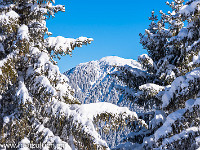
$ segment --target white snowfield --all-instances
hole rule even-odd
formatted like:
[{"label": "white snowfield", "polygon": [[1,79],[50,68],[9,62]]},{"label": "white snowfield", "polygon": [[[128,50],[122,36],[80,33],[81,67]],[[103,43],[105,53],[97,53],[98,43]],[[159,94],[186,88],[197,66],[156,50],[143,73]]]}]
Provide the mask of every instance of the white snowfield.
[{"label": "white snowfield", "polygon": [[113,66],[123,66],[127,65],[133,67],[133,68],[137,68],[142,70],[142,67],[140,63],[135,60],[131,59],[126,59],[116,56],[107,56],[102,58],[98,61],[97,61],[100,65],[103,64],[105,64]]}]

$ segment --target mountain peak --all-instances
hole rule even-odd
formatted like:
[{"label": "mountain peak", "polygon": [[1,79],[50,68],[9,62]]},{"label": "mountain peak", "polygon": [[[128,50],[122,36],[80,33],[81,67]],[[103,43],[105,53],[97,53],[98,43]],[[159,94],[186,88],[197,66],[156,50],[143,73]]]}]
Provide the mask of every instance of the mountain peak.
[{"label": "mountain peak", "polygon": [[[76,91],[75,97],[79,99],[82,103],[87,103],[100,101],[118,103],[123,96],[125,96],[121,93],[117,92],[119,88],[120,88],[127,91],[128,87],[129,86],[117,77],[114,75],[118,74],[123,73],[123,69],[121,70],[120,68],[126,68],[130,71],[130,75],[131,74],[137,78],[137,76],[142,76],[144,77],[146,75],[143,70],[141,64],[135,60],[130,59],[126,59],[116,56],[106,56],[108,57],[104,57],[99,60],[82,63],[64,73],[67,77],[68,77],[70,86]],[[101,89],[101,91],[98,90]]]},{"label": "mountain peak", "polygon": [[139,63],[135,60],[130,59],[126,59],[116,56],[107,56],[105,57],[104,57],[99,60],[99,63],[104,63],[110,65],[123,66],[128,65],[135,68],[140,68],[141,70],[141,64]]}]

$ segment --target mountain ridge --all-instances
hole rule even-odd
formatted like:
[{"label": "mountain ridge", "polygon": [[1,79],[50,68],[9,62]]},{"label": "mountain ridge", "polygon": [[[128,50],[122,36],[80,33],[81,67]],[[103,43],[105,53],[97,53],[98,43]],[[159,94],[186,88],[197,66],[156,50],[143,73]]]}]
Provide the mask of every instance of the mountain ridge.
[{"label": "mountain ridge", "polygon": [[116,56],[107,56],[98,60],[82,63],[64,73],[67,76],[69,80],[69,84],[75,91],[75,97],[81,101],[81,103],[107,102],[108,102],[119,105],[120,106],[125,106],[130,108],[128,109],[134,110],[132,102],[128,100],[127,93],[134,95],[135,91],[135,89],[131,87],[121,80],[119,76],[122,71],[121,67],[129,70],[133,69],[135,73],[136,74],[146,76],[145,71],[142,67],[140,63],[135,60],[131,59],[127,59]]}]

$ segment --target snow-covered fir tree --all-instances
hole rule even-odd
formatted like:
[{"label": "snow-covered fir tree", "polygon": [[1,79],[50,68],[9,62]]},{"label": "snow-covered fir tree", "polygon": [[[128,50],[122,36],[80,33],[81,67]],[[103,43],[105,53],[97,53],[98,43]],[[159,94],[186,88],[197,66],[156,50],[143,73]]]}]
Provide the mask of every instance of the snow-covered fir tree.
[{"label": "snow-covered fir tree", "polygon": [[[170,2],[165,3],[170,6],[172,10],[166,13],[160,10],[160,19],[154,15],[154,11],[149,19],[152,21],[148,29],[145,30],[145,34],[140,34],[141,39],[141,43],[148,52],[148,55],[145,54],[138,57],[138,61],[143,65],[149,75],[147,82],[144,84],[139,85],[139,90],[134,95],[135,97],[134,102],[147,109],[152,110],[147,113],[143,112],[143,118],[148,125],[148,129],[142,128],[138,130],[134,129],[133,132],[129,133],[122,144],[118,145],[115,149],[168,149],[172,150],[176,149],[178,150],[182,149],[193,150],[200,148],[200,90],[199,86],[200,80],[200,31],[200,19],[199,15],[200,11],[200,0],[190,0],[184,3],[182,0],[174,0]],[[124,77],[125,82],[128,81]]]},{"label": "snow-covered fir tree", "polygon": [[[86,149],[90,150],[97,149],[109,149],[108,144],[101,137],[98,131],[107,133],[111,130],[122,130],[124,126],[135,124],[135,129],[146,125],[143,120],[139,119],[135,112],[130,111],[126,108],[121,107],[108,103],[81,104],[77,99],[73,97],[74,92],[68,84],[68,78],[60,73],[54,58],[59,58],[64,55],[71,55],[72,51],[75,47],[80,47],[89,43],[94,39],[82,37],[76,39],[60,37],[62,36],[44,38],[46,34],[50,37],[51,33],[46,26],[46,20],[54,16],[59,11],[65,11],[65,7],[61,5],[54,5],[55,1],[43,0],[1,0],[0,3],[0,146],[6,148],[4,144],[32,144],[44,144],[46,149]],[[104,128],[98,129],[99,123],[104,123]],[[47,144],[51,145],[49,148]]]}]

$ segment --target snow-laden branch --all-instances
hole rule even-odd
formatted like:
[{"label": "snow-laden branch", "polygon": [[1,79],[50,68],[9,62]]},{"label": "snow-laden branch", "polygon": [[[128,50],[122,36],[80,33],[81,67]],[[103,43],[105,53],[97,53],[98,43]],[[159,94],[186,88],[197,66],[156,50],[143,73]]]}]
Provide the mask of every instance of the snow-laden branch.
[{"label": "snow-laden branch", "polygon": [[61,36],[57,36],[59,37],[50,37],[46,39],[45,40],[45,44],[47,45],[45,45],[49,53],[51,54],[53,50],[53,57],[55,57],[55,55],[64,55],[69,54],[70,56],[75,47],[82,47],[82,45],[86,45],[92,43],[90,42],[94,40],[91,38],[84,37],[80,37],[76,39],[70,38],[65,38]]},{"label": "snow-laden branch", "polygon": [[14,11],[12,10],[6,13],[4,12],[5,13],[1,13],[0,18],[0,23],[8,25],[14,23],[12,22],[17,21],[20,16]]},{"label": "snow-laden branch", "polygon": [[[184,103],[187,99],[194,98],[196,92],[200,91],[199,90],[199,86],[200,78],[199,80],[200,72],[200,68],[197,68],[192,71],[188,73],[184,76],[181,76],[177,78],[172,82],[171,87],[169,90],[165,91],[164,95],[162,97],[163,104],[162,105],[163,108],[169,107],[170,104],[176,104],[176,106],[173,106],[175,110],[181,104],[183,109]],[[183,101],[183,103],[181,102],[179,101]]]},{"label": "snow-laden branch", "polygon": [[[37,143],[42,142],[43,146],[42,148],[45,149],[45,148],[48,149],[50,148],[47,146],[51,146],[51,148],[54,144],[54,148],[57,149],[67,150],[71,150],[71,148],[68,144],[67,142],[61,140],[59,136],[54,135],[52,131],[50,129],[43,127],[45,126],[39,123],[40,122],[35,122],[34,125],[35,129],[37,130],[36,135],[38,136],[37,140],[44,139],[41,141],[36,141],[39,142]],[[45,136],[42,138],[40,137]]]},{"label": "snow-laden branch", "polygon": [[166,120],[162,126],[156,131],[154,135],[155,135],[155,139],[156,141],[162,137],[167,135],[172,132],[172,128],[171,126],[176,120],[181,118],[185,112],[185,109],[179,109],[181,110],[176,110],[178,111],[174,112],[167,116]]},{"label": "snow-laden branch", "polygon": [[[107,143],[101,138],[95,127],[94,122],[95,118],[103,114],[105,116],[100,119],[108,119],[106,116],[110,117],[108,118],[114,117],[117,119],[119,119],[123,121],[121,122],[125,122],[125,120],[134,121],[138,121],[140,125],[147,127],[146,123],[143,120],[139,119],[136,113],[129,110],[125,107],[120,107],[113,104],[107,103],[106,102],[96,103],[77,105],[78,104],[72,105],[71,105],[55,100],[51,102],[51,108],[49,108],[48,112],[49,112],[56,117],[60,117],[65,116],[68,118],[72,118],[73,122],[73,126],[76,127],[81,126],[81,128],[82,132],[92,137],[94,143],[98,145],[101,145],[105,147],[108,147]],[[113,121],[114,125],[120,124],[120,120],[119,122],[115,122],[115,120]]]},{"label": "snow-laden branch", "polygon": [[[196,114],[198,109],[199,109],[200,103],[200,98],[196,98],[198,99],[190,99],[185,102],[185,108],[181,109],[178,110],[172,113],[167,116],[166,120],[160,128],[154,133],[155,141],[159,141],[159,139],[163,138],[164,140],[162,143],[161,147],[167,145],[165,144],[170,144],[176,141],[180,141],[180,140],[188,138],[190,133],[191,134],[195,136],[193,137],[197,137],[200,132],[200,129],[197,122],[199,121],[192,120],[188,117],[189,113],[191,115],[192,113]],[[179,131],[178,128],[179,127],[174,128],[175,122],[179,121],[178,125],[180,126],[183,125],[181,120],[185,120],[187,122],[189,119],[191,124],[191,127],[189,123],[188,124],[188,128],[182,127],[179,128]],[[193,123],[196,122],[197,124]],[[198,132],[197,134],[195,133]],[[174,133],[175,132],[177,133]],[[168,138],[165,138],[166,137]]]},{"label": "snow-laden branch", "polygon": [[200,1],[199,0],[195,0],[197,1],[194,1],[188,5],[185,5],[182,7],[181,8],[179,11],[179,13],[183,15],[188,16],[191,14],[194,14],[196,10],[198,12],[199,11],[199,7],[198,7],[200,3]]}]

